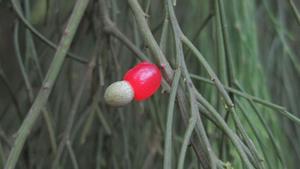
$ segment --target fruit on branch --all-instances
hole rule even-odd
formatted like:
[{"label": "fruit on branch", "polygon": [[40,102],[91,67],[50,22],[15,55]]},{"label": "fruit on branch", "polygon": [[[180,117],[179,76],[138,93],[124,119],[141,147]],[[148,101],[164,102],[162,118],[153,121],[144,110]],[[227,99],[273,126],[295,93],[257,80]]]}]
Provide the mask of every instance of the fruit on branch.
[{"label": "fruit on branch", "polygon": [[111,84],[106,90],[104,94],[104,98],[107,103],[112,106],[120,106],[130,103],[133,98],[137,101],[141,101],[146,99],[153,95],[157,91],[160,86],[162,78],[161,72],[158,67],[154,64],[147,62],[148,61],[143,61],[132,68],[125,74],[122,81],[118,81]]}]

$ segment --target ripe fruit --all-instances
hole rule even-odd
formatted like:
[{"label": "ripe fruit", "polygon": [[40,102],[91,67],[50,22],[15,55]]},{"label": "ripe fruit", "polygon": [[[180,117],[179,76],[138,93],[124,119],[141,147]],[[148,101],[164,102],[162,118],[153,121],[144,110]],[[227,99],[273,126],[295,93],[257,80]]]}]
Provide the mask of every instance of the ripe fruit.
[{"label": "ripe fruit", "polygon": [[146,99],[153,95],[157,91],[160,86],[162,78],[161,72],[157,66],[151,63],[145,61],[138,64],[127,72],[124,77],[123,81],[119,81],[115,82],[109,86],[106,90],[104,95],[105,101],[109,104],[113,106],[119,106],[124,105],[130,102],[133,98],[137,101],[141,101]]}]

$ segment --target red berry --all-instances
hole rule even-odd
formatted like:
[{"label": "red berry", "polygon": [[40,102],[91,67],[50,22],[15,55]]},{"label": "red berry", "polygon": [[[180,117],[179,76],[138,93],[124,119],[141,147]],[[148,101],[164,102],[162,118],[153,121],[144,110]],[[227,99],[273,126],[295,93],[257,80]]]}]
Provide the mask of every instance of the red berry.
[{"label": "red berry", "polygon": [[144,100],[151,96],[152,95],[157,91],[160,86],[162,78],[161,72],[157,66],[146,61],[145,61],[138,64],[127,72],[124,77],[123,79],[129,82],[132,87],[134,91],[134,96],[135,100],[139,101]]}]

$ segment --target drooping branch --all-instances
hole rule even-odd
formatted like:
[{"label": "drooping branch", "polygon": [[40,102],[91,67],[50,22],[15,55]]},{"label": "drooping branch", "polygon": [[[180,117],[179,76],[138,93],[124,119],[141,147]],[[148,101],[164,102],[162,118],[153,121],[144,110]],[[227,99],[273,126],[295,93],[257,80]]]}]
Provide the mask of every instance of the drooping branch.
[{"label": "drooping branch", "polygon": [[76,3],[72,13],[68,21],[68,23],[64,31],[65,32],[62,37],[47,74],[43,82],[42,87],[39,92],[25,119],[22,124],[18,131],[18,134],[15,141],[14,145],[10,153],[7,161],[5,165],[5,169],[14,169],[23,147],[26,140],[29,135],[32,128],[39,116],[42,109],[47,102],[47,101],[58,76],[62,67],[68,51],[82,17],[84,13],[89,2],[89,0],[78,0]]}]

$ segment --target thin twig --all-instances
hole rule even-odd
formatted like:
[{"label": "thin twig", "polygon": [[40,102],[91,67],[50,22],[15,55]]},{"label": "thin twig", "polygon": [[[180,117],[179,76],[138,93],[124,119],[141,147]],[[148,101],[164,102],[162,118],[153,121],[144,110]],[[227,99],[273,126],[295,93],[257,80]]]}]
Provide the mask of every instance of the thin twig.
[{"label": "thin twig", "polygon": [[79,166],[77,161],[76,156],[73,149],[71,144],[69,140],[66,142],[66,146],[71,158],[71,159],[74,169],[79,169]]},{"label": "thin twig", "polygon": [[164,71],[166,74],[167,78],[166,78],[169,83],[173,77],[174,72],[173,71],[170,65],[165,56],[161,50],[154,37],[152,34],[145,17],[144,13],[137,0],[128,0],[130,6],[133,12],[140,30],[142,30],[141,32],[146,43],[148,45],[152,52],[156,60],[160,65],[164,65]]},{"label": "thin twig", "polygon": [[[58,150],[53,163],[52,165],[52,169],[56,169],[59,163],[59,161],[64,151],[64,149],[67,143],[70,142],[70,136],[73,125],[75,121],[75,116],[78,110],[79,104],[87,84],[88,80],[91,78],[92,74],[93,71],[96,64],[96,62],[97,54],[96,56],[97,50],[99,48],[95,47],[95,51],[89,64],[88,65],[86,72],[83,74],[83,78],[82,80],[76,96],[75,97],[72,107],[69,114],[69,118],[68,119],[66,128],[64,133],[63,138],[58,147]],[[100,48],[101,50],[101,46],[100,44]]]},{"label": "thin twig", "polygon": [[18,131],[18,134],[5,166],[5,169],[14,169],[21,152],[24,144],[32,128],[40,114],[40,112],[46,103],[58,76],[61,69],[67,53],[82,17],[89,1],[90,0],[78,0],[75,5],[74,9],[71,15],[61,40],[47,74],[42,86],[37,96],[26,117]]},{"label": "thin twig", "polygon": [[[19,41],[19,26],[18,21],[15,26],[14,35],[14,45],[18,62],[25,85],[27,92],[30,104],[32,104],[34,100],[34,94],[32,86],[29,79],[28,74],[26,71],[25,66],[22,59],[20,48],[18,43]],[[44,108],[42,109],[43,115],[43,117],[46,123],[49,134],[50,140],[52,146],[53,152],[56,152],[57,147],[56,143],[55,139],[56,140],[52,123],[50,119],[50,117],[49,112]]]},{"label": "thin twig", "polygon": [[3,82],[4,86],[6,87],[10,96],[12,100],[12,102],[15,107],[17,114],[18,117],[21,122],[24,118],[24,115],[22,113],[17,97],[14,92],[6,75],[3,70],[1,64],[0,66],[0,78]]},{"label": "thin twig", "polygon": [[288,0],[288,2],[290,6],[292,9],[294,15],[299,26],[300,26],[300,15],[299,11],[298,11],[296,6],[293,1],[294,0]]},{"label": "thin twig", "polygon": [[98,0],[100,7],[100,15],[102,20],[103,26],[103,30],[104,32],[112,35],[122,42],[134,53],[142,60],[149,60],[146,55],[131,42],[117,27],[112,21],[109,16],[109,14],[107,10],[107,6],[105,0]]},{"label": "thin twig", "polygon": [[[50,47],[55,50],[58,50],[59,46],[58,46],[52,42],[43,35],[36,29],[32,26],[30,22],[26,19],[22,13],[20,8],[19,5],[18,0],[13,0],[9,1],[11,2],[13,8],[20,20],[28,29],[29,30],[44,43]],[[68,52],[67,51],[67,56],[79,62],[80,63],[87,64],[88,62],[88,61],[75,55],[75,54]]]},{"label": "thin twig", "polygon": [[[226,86],[224,86],[225,89],[235,94],[245,98],[247,99],[263,105],[268,107],[274,110],[275,110],[280,113],[284,116],[288,118],[297,124],[300,125],[300,119],[291,113],[286,110],[286,108],[273,103],[267,101],[256,97],[248,94]],[[214,82],[208,79],[195,75],[191,74],[191,77],[202,81],[210,84],[214,84]]]},{"label": "thin twig", "polygon": [[173,127],[172,129],[173,123],[174,110],[175,104],[175,100],[179,82],[181,75],[181,70],[179,69],[178,68],[175,72],[174,79],[172,84],[171,91],[169,99],[168,108],[166,128],[164,151],[164,163],[163,168],[166,169],[171,169],[172,167],[172,139]]}]

